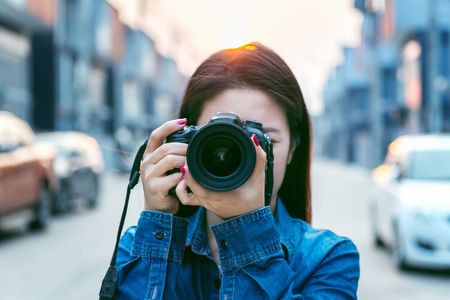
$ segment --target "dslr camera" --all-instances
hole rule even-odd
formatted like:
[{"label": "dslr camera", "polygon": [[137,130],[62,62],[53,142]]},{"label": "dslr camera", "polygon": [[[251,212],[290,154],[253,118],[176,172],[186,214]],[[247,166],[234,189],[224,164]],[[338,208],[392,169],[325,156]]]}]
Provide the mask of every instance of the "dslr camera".
[{"label": "dslr camera", "polygon": [[[254,121],[247,121],[243,122],[238,116],[232,113],[216,113],[205,126],[187,126],[180,130],[170,135],[166,139],[166,143],[172,142],[187,143],[188,147],[186,157],[190,172],[194,179],[205,188],[214,191],[227,191],[235,189],[242,185],[249,179],[253,172],[256,162],[256,151],[251,136],[255,134],[260,145],[266,152],[271,154],[272,144],[269,136],[263,133],[262,123]],[[170,194],[175,194],[175,188],[171,188]],[[177,168],[168,173],[180,172]]]}]

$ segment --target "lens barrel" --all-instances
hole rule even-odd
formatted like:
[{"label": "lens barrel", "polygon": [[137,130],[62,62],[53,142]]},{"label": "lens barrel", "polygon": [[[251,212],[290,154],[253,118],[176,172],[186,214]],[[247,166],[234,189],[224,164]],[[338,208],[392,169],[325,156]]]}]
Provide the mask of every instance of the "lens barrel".
[{"label": "lens barrel", "polygon": [[208,189],[214,191],[229,191],[237,188],[246,182],[253,172],[256,162],[256,151],[248,133],[245,131],[244,127],[232,122],[218,120],[201,127],[192,138],[189,144],[187,152],[187,161],[191,175],[199,184]]}]

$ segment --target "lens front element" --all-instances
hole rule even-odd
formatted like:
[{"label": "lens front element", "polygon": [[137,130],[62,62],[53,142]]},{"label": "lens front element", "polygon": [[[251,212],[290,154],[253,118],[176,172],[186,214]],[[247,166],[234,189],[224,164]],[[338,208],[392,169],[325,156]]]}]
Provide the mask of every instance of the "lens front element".
[{"label": "lens front element", "polygon": [[202,154],[202,161],[206,170],[213,175],[221,177],[228,176],[234,173],[238,168],[241,163],[242,157],[239,147],[230,139],[223,137],[219,137],[210,141],[204,146]]}]

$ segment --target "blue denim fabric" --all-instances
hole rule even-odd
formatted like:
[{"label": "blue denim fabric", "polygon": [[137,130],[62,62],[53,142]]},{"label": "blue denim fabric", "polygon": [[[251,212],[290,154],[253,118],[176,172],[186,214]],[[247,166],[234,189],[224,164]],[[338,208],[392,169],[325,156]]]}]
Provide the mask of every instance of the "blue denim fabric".
[{"label": "blue denim fabric", "polygon": [[206,236],[206,224],[205,211],[202,207],[189,219],[178,218],[170,214],[147,211],[142,211],[137,227],[130,227],[120,240],[117,262],[119,277],[119,287],[115,299],[266,299],[357,299],[356,294],[360,272],[358,251],[351,241],[326,230],[316,230],[302,220],[291,218],[280,200],[278,199],[276,217],[272,216],[269,206],[228,220],[210,227],[218,244],[221,267],[218,266],[212,256]]}]

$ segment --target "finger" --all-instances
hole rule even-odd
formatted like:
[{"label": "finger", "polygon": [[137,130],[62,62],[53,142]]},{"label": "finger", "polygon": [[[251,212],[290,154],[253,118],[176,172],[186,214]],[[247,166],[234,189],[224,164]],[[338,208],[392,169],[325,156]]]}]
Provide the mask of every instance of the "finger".
[{"label": "finger", "polygon": [[162,197],[166,197],[168,194],[170,189],[176,186],[180,181],[181,177],[181,173],[175,173],[164,177],[156,178],[152,178],[144,182],[144,191],[149,193],[153,195],[158,195]]},{"label": "finger", "polygon": [[188,193],[187,189],[188,187],[185,180],[183,178],[178,184],[175,191],[177,196],[183,205],[192,205],[201,206],[200,202],[197,196],[193,193]]},{"label": "finger", "polygon": [[172,120],[165,123],[156,129],[152,131],[146,149],[145,153],[150,153],[154,151],[159,147],[161,146],[165,138],[172,133],[182,129],[188,121],[185,119],[178,119],[176,120]]},{"label": "finger", "polygon": [[266,168],[266,163],[267,157],[266,153],[259,144],[256,138],[256,136],[252,135],[251,139],[253,142],[255,146],[256,156],[256,162],[255,167],[251,176],[247,182],[246,185],[250,185],[251,186],[256,184],[257,186],[262,185],[264,185],[265,172]]},{"label": "finger", "polygon": [[253,134],[251,138],[255,146],[256,156],[257,156],[257,160],[255,168],[256,169],[258,170],[265,169],[265,164],[267,159],[267,155],[266,153],[259,144],[259,143],[255,135]]},{"label": "finger", "polygon": [[157,164],[160,160],[169,155],[175,155],[186,156],[188,145],[189,144],[181,143],[168,143],[162,145],[158,148],[152,153],[143,159],[148,159],[148,163],[153,164]]},{"label": "finger", "polygon": [[185,156],[175,155],[168,155],[158,162],[151,171],[152,175],[158,177],[163,176],[169,171],[180,168],[179,167],[179,166],[185,163]]},{"label": "finger", "polygon": [[201,199],[207,199],[208,197],[208,191],[195,180],[190,173],[189,169],[185,164],[184,169],[185,171],[184,180],[186,184],[197,197]]},{"label": "finger", "polygon": [[261,146],[257,147],[256,147],[257,161],[257,166],[260,165],[262,166],[260,167],[264,169],[264,168],[266,164],[267,158],[267,153],[263,150]]},{"label": "finger", "polygon": [[177,155],[167,155],[156,164],[151,164],[148,160],[142,163],[141,164],[141,172],[144,171],[143,173],[152,178],[165,176],[168,171],[178,168],[180,164],[184,164],[185,160],[185,156]]}]

